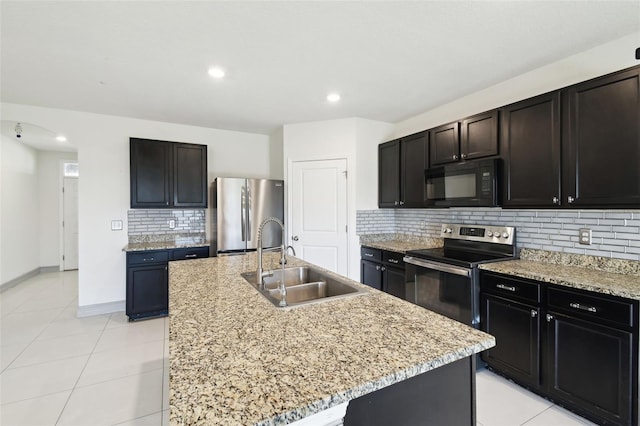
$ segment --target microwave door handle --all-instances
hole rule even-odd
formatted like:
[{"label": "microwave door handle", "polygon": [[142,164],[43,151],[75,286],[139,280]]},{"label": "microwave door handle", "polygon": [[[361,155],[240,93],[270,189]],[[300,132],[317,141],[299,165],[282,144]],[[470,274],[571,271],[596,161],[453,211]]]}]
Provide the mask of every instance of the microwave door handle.
[{"label": "microwave door handle", "polygon": [[402,259],[407,263],[426,268],[436,270],[442,272],[449,273],[466,277],[471,277],[471,270],[466,268],[458,267],[451,265],[431,261],[422,259],[418,259],[408,256],[406,256]]}]

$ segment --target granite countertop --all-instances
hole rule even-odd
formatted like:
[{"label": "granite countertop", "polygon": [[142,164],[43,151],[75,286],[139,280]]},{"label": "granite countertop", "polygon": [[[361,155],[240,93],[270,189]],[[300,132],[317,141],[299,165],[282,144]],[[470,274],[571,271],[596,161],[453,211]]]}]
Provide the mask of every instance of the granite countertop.
[{"label": "granite countertop", "polygon": [[[494,346],[496,340],[489,335],[437,314],[368,287],[369,293],[360,296],[286,309],[276,308],[238,274],[256,269],[256,255],[252,254],[196,259],[189,262],[169,262],[170,425],[224,424],[229,425],[265,425],[286,424]],[[265,269],[277,265],[278,253],[265,253]],[[303,265],[303,261],[290,256],[289,266]]]},{"label": "granite countertop", "polygon": [[443,238],[437,238],[419,237],[407,234],[369,234],[360,236],[360,245],[402,253],[408,252],[406,251],[430,248],[437,248],[443,246]]},{"label": "granite countertop", "polygon": [[156,238],[143,237],[130,239],[129,243],[122,249],[126,252],[180,248],[201,247],[206,247],[210,246],[210,243],[203,234],[186,234],[182,235],[178,234],[176,235],[169,235],[153,236]]},{"label": "granite countertop", "polygon": [[628,260],[606,258],[602,257],[550,252],[539,250],[522,249],[518,260],[481,264],[479,269],[541,281],[554,284],[632,299],[640,300],[640,262]]}]

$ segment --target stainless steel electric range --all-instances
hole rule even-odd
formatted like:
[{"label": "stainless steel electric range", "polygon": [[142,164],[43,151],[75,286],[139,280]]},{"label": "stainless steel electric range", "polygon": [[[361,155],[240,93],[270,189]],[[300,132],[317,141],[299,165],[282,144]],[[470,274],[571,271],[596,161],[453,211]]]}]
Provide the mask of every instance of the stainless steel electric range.
[{"label": "stainless steel electric range", "polygon": [[440,248],[407,251],[405,258],[406,268],[406,300],[471,326],[479,327],[479,274],[478,265],[484,263],[516,259],[515,234],[515,227],[491,226],[481,226],[454,224],[443,224],[440,235],[444,240],[444,247]]}]

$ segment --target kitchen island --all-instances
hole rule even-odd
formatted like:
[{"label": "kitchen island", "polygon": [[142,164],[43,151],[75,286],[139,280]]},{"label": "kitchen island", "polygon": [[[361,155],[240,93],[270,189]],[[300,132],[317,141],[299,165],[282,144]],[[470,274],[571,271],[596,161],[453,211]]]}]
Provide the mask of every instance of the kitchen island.
[{"label": "kitchen island", "polygon": [[[467,374],[462,391],[473,400],[474,390],[473,354],[496,345],[493,337],[454,321],[373,289],[363,295],[292,308],[276,308],[240,276],[240,272],[256,270],[255,254],[170,262],[169,268],[170,420],[171,425],[214,424],[260,425],[287,424],[352,400],[345,419],[347,425],[353,403],[385,391],[439,371],[444,372],[461,361]],[[266,253],[265,270],[277,266],[278,253]],[[305,265],[303,261],[290,257],[288,266]],[[361,403],[361,408],[374,400]],[[425,405],[429,395],[424,393]]]}]

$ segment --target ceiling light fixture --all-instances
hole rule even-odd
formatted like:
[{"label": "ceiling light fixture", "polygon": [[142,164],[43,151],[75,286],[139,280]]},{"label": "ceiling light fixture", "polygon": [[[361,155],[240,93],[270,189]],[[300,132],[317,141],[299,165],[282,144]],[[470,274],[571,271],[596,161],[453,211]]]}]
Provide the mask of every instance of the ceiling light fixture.
[{"label": "ceiling light fixture", "polygon": [[22,136],[22,128],[21,123],[18,122],[15,126],[14,131],[15,129],[16,137],[17,138],[21,138]]},{"label": "ceiling light fixture", "polygon": [[209,67],[208,74],[212,77],[218,79],[220,79],[224,77],[225,75],[225,71],[222,69],[218,67],[211,67],[210,69]]},{"label": "ceiling light fixture", "polygon": [[331,93],[327,95],[327,101],[334,103],[339,101],[341,98],[339,94],[337,93]]},{"label": "ceiling light fixture", "polygon": [[58,135],[56,138],[57,141],[62,142],[66,142],[67,140],[67,138],[66,137],[62,135]]}]

